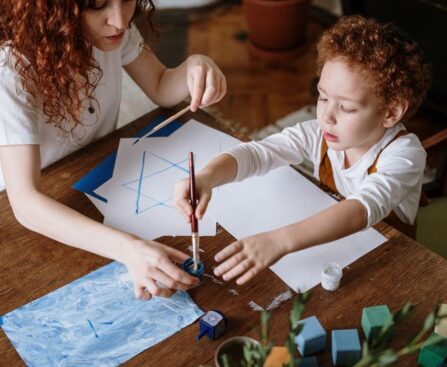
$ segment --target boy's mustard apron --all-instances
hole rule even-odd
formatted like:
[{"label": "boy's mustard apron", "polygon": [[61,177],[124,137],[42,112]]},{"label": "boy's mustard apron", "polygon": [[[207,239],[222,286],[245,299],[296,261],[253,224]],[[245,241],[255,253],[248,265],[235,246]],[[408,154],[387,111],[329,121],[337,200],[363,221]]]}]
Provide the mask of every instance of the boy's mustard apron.
[{"label": "boy's mustard apron", "polygon": [[[323,136],[321,148],[321,157],[319,169],[320,181],[334,192],[338,193],[335,184],[331,162],[327,153],[328,147],[326,141]],[[404,223],[396,214],[393,210],[384,220],[386,222],[411,238],[416,239],[416,223],[412,225]],[[409,133],[405,130],[401,130],[378,154],[373,164],[368,169],[368,175],[377,172],[376,164],[383,150],[395,140],[404,135]],[[422,192],[421,197],[421,202],[426,199]]]}]

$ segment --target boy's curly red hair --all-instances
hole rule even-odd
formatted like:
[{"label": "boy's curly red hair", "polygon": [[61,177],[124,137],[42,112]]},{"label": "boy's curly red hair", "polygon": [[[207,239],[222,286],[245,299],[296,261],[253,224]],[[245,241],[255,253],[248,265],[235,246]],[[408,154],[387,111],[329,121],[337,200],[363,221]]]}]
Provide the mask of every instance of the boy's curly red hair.
[{"label": "boy's curly red hair", "polygon": [[342,18],[332,27],[324,32],[317,46],[318,54],[317,64],[319,76],[325,63],[335,58],[340,58],[350,66],[357,68],[366,74],[372,83],[376,93],[383,106],[390,106],[397,102],[408,101],[408,109],[404,117],[407,118],[415,112],[424,99],[429,88],[431,75],[431,68],[418,45],[403,32],[391,24],[382,24],[373,19],[367,19],[359,15],[355,15]]},{"label": "boy's curly red hair", "polygon": [[[50,123],[66,132],[72,133],[74,128],[83,122],[79,121],[82,98],[95,99],[94,91],[103,73],[92,55],[92,46],[85,41],[82,34],[80,18],[81,12],[86,8],[94,6],[95,0],[79,0],[63,1],[41,0],[0,0],[0,48],[9,47],[8,57],[13,57],[15,68],[21,80],[21,88],[32,95],[42,104],[43,112],[47,118],[47,123]],[[155,9],[152,0],[137,0],[137,5],[134,17],[145,9],[149,9],[148,17],[152,30],[151,15]]]}]

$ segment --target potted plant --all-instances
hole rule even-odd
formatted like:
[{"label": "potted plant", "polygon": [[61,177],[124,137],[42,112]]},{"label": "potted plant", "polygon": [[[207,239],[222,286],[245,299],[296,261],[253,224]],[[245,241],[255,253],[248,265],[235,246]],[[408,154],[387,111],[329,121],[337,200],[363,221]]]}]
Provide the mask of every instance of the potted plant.
[{"label": "potted plant", "polygon": [[307,30],[310,0],[243,0],[243,11],[246,19],[248,30],[248,44],[250,52],[257,56],[266,58],[279,60],[289,58],[296,55],[305,49],[307,36]]},{"label": "potted plant", "polygon": [[[397,326],[409,316],[414,307],[411,303],[407,303],[401,309],[394,313],[390,319],[375,336],[368,341],[363,341],[362,356],[353,367],[382,367],[395,365],[399,362],[400,357],[417,352],[423,347],[447,343],[446,338],[435,334],[427,338],[433,331],[435,324],[446,318],[447,314],[438,307],[427,316],[420,331],[414,336],[399,350],[395,350],[391,345]],[[277,348],[273,342],[269,340],[269,325],[271,318],[271,311],[261,311],[260,322],[259,342],[251,338],[243,337],[230,338],[217,349],[215,362],[217,367],[264,367],[269,356],[273,349]],[[288,357],[280,362],[281,367],[295,367],[300,365],[301,359],[297,354],[295,338],[301,332],[302,326],[299,322],[304,311],[306,303],[310,296],[308,292],[303,294],[299,294],[292,306],[289,318],[289,328],[283,349],[287,350]],[[233,347],[236,340],[237,348]],[[267,363],[269,366],[278,364]],[[231,353],[237,349],[236,353]]]}]

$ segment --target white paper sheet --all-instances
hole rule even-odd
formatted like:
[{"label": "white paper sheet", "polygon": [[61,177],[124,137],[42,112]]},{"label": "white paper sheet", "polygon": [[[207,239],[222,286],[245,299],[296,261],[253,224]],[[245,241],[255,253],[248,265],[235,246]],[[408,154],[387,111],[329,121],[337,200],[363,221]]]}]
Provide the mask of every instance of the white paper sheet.
[{"label": "white paper sheet", "polygon": [[[275,229],[298,221],[308,217],[334,204],[334,200],[296,171],[289,167],[284,167],[273,171],[263,177],[253,177],[242,182],[229,184],[222,187],[219,193],[210,204],[208,211],[220,224],[236,238],[240,239],[258,233]],[[321,268],[326,262],[336,262],[344,267],[375,248],[386,241],[386,238],[374,229],[369,229],[336,241],[286,255],[270,268],[289,286],[296,291],[305,292],[319,283]]]},{"label": "white paper sheet", "polygon": [[[103,207],[104,213],[104,223],[127,232],[133,233],[143,238],[153,239],[166,235],[190,235],[190,226],[174,207],[172,201],[174,184],[179,180],[188,177],[189,168],[188,157],[188,152],[193,151],[195,156],[195,168],[197,172],[202,168],[223,149],[227,149],[230,141],[233,146],[238,140],[193,120],[191,120],[168,137],[152,137],[140,140],[137,144],[133,145],[134,139],[121,139],[112,179],[107,182],[97,189],[96,193],[108,199],[107,205]],[[199,231],[201,236],[214,236],[216,232],[216,221],[207,214],[199,223]]]},{"label": "white paper sheet", "polygon": [[85,194],[89,200],[93,203],[98,210],[104,215],[107,204],[107,203],[104,202],[86,193]]}]

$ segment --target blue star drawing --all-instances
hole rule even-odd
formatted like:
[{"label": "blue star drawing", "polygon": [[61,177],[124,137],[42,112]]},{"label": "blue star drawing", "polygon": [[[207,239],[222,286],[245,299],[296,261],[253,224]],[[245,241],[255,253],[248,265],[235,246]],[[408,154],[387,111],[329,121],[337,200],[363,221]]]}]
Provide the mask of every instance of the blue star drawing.
[{"label": "blue star drawing", "polygon": [[[178,162],[173,162],[154,153],[144,151],[142,155],[140,173],[139,177],[137,178],[122,184],[121,186],[128,190],[132,191],[136,193],[135,214],[138,215],[155,207],[164,206],[162,207],[174,208],[168,204],[172,199],[172,196],[164,194],[158,193],[155,195],[146,191],[149,189],[162,188],[166,188],[165,178],[163,178],[163,174],[167,173],[174,174],[177,180],[186,177],[189,173],[189,169],[181,166],[183,164],[188,161],[188,157]],[[157,168],[155,171],[149,173],[145,173],[149,168],[153,168],[147,162],[149,158],[155,159]],[[153,185],[151,186],[147,184],[150,179]],[[143,199],[146,204],[147,205],[142,205]],[[158,197],[158,195],[166,195],[163,197]],[[146,182],[146,188],[143,187]],[[157,180],[161,181],[157,184]],[[172,172],[173,169],[177,172]]]}]

